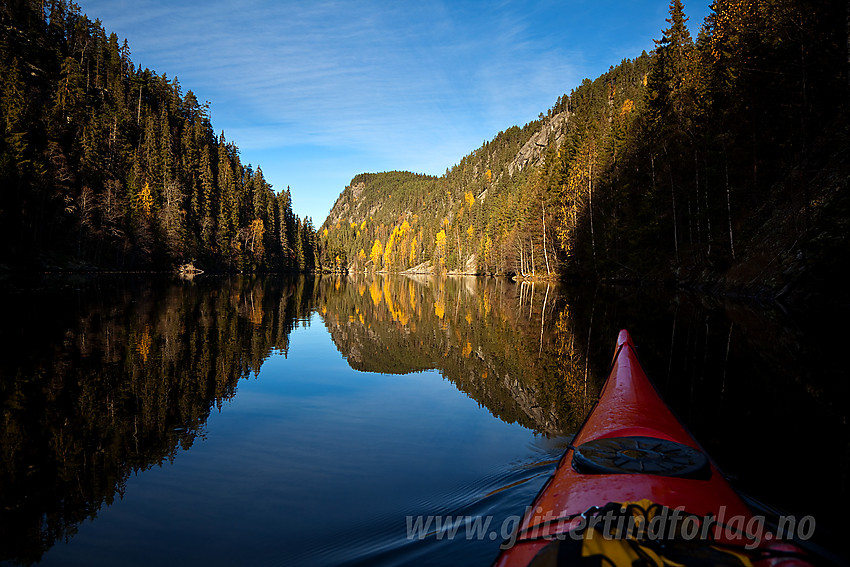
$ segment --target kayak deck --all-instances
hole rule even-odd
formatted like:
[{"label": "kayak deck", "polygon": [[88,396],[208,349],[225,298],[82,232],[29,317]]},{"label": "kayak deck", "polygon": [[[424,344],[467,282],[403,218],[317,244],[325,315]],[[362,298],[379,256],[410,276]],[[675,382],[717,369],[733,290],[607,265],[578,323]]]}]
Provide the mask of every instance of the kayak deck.
[{"label": "kayak deck", "polygon": [[[528,510],[510,547],[502,552],[495,562],[495,566],[528,565],[555,539],[566,539],[565,535],[587,524],[588,512],[613,503],[649,503],[672,510],[679,510],[701,519],[712,518],[719,523],[739,521],[742,528],[752,519],[753,513],[726,480],[702,448],[662,400],[639,364],[630,335],[624,329],[619,335],[612,369],[596,403],[551,477]],[[743,547],[741,530],[710,529],[713,544]],[[805,564],[786,557],[784,565]]]}]

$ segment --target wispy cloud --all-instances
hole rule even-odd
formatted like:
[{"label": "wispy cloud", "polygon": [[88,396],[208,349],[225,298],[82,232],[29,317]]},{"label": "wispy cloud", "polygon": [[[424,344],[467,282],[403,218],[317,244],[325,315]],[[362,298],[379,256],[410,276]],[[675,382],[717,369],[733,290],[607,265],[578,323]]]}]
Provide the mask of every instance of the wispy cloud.
[{"label": "wispy cloud", "polygon": [[[315,184],[303,190],[324,195],[329,206],[352,175],[396,163],[399,168],[438,174],[500,130],[532,119],[591,72],[601,72],[620,61],[610,56],[658,35],[658,11],[666,12],[666,2],[654,1],[623,15],[623,3],[604,0],[564,3],[553,0],[538,2],[383,2],[379,0],[298,2],[206,0],[174,3],[168,0],[82,0],[83,9],[104,21],[105,28],[129,39],[135,62],[178,78],[202,100],[212,100],[212,123],[240,146],[246,161],[256,162],[253,156],[277,156],[288,168],[262,167],[309,185],[310,172],[324,167]],[[636,13],[656,29],[627,33],[622,30],[638,26]],[[270,180],[279,188],[291,183],[284,177]],[[308,212],[319,219],[326,211],[312,210]],[[314,148],[313,155],[296,148]],[[349,159],[356,154],[359,166]],[[335,168],[333,156],[341,156]],[[606,58],[604,67],[596,60]]]}]

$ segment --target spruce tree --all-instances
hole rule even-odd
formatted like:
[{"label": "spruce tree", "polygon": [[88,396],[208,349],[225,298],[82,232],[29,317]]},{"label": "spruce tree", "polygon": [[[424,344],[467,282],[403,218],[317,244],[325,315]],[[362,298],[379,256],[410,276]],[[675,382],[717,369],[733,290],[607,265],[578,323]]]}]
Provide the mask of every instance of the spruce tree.
[{"label": "spruce tree", "polygon": [[219,198],[216,222],[217,228],[216,236],[219,254],[229,262],[233,260],[231,250],[233,240],[236,235],[237,223],[237,217],[236,186],[233,172],[227,150],[224,133],[222,133],[219,140],[218,153],[218,173],[217,177]]}]

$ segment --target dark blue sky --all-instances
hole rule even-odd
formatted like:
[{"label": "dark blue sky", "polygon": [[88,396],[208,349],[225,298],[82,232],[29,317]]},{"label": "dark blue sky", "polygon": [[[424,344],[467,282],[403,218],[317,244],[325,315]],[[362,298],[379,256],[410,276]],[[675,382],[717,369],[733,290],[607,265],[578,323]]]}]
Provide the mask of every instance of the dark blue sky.
[{"label": "dark blue sky", "polygon": [[[100,18],[107,31],[129,40],[134,63],[177,78],[202,101],[210,100],[213,127],[241,148],[243,163],[259,164],[276,190],[291,187],[296,214],[312,216],[319,225],[341,191],[357,173],[401,169],[438,175],[504,128],[529,122],[587,77],[594,78],[620,61],[650,50],[666,25],[668,1],[577,1],[501,2],[271,1],[81,0],[80,5],[90,18]],[[684,5],[694,35],[708,12],[708,0]]]}]

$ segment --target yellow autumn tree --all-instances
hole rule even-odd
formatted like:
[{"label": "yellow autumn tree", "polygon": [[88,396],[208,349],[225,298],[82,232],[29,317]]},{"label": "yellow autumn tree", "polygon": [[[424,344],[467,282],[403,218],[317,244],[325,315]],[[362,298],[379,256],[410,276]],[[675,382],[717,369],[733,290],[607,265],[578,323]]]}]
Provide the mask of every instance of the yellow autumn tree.
[{"label": "yellow autumn tree", "polygon": [[398,228],[396,225],[391,233],[384,248],[383,257],[384,258],[383,263],[384,267],[390,270],[393,264],[393,260],[392,256],[394,247],[398,233]]},{"label": "yellow autumn tree", "polygon": [[153,199],[151,193],[148,182],[143,187],[136,196],[136,208],[143,213],[145,217],[149,217],[151,215],[153,203]]},{"label": "yellow autumn tree", "polygon": [[145,324],[145,328],[142,334],[136,339],[136,349],[142,358],[144,362],[147,362],[152,342],[150,332],[150,326]]},{"label": "yellow autumn tree", "polygon": [[563,198],[559,213],[560,221],[556,233],[564,251],[569,255],[572,251],[576,241],[576,233],[579,221],[579,213],[587,206],[590,217],[590,225],[592,245],[595,253],[595,242],[593,230],[593,187],[594,171],[597,159],[597,150],[595,140],[589,139],[581,145],[569,168],[566,183],[563,189]]},{"label": "yellow autumn tree", "polygon": [[480,251],[480,265],[482,265],[489,268],[491,266],[492,254],[492,240],[489,234],[485,234],[481,241],[479,249]]},{"label": "yellow autumn tree", "polygon": [[444,269],[445,264],[445,260],[447,237],[445,230],[441,229],[437,234],[435,239],[437,260],[438,260],[440,270]]},{"label": "yellow autumn tree", "polygon": [[398,232],[398,237],[397,252],[398,262],[403,268],[408,266],[404,266],[408,259],[408,248],[410,244],[410,239],[411,227],[407,220],[404,220],[400,226]]},{"label": "yellow autumn tree", "polygon": [[373,244],[372,249],[370,254],[370,258],[373,264],[373,269],[378,271],[381,267],[381,262],[383,255],[383,246],[380,240],[376,239]]},{"label": "yellow autumn tree", "polygon": [[[470,208],[471,210],[472,204],[473,206],[475,200],[473,195],[471,191],[467,191],[464,196],[466,202],[469,209]],[[490,170],[487,170],[487,173],[490,174]]]},{"label": "yellow autumn tree", "polygon": [[255,257],[261,258],[265,255],[263,240],[265,230],[264,227],[264,223],[262,219],[254,219],[250,226],[250,239],[251,241],[250,248]]}]

